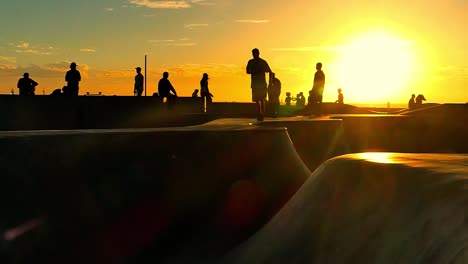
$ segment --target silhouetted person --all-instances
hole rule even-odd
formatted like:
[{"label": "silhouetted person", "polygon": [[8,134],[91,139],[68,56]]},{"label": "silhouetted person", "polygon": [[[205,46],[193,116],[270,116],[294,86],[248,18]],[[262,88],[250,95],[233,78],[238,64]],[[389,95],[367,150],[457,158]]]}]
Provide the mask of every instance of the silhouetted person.
[{"label": "silhouetted person", "polygon": [[422,105],[422,101],[426,101],[426,97],[425,99],[424,95],[420,94],[416,97],[415,102],[415,106],[417,107],[421,107]]},{"label": "silhouetted person", "polygon": [[211,94],[209,90],[208,83],[209,78],[207,73],[204,73],[201,80],[200,81],[200,95],[206,103],[211,103],[213,95]]},{"label": "silhouetted person", "polygon": [[160,79],[158,83],[158,93],[160,97],[168,99],[167,100],[167,101],[169,108],[173,108],[172,107],[175,103],[176,97],[177,99],[177,95],[176,91],[168,79],[169,75],[168,71],[163,73],[163,78]]},{"label": "silhouetted person", "polygon": [[323,96],[325,81],[325,75],[323,71],[322,70],[322,63],[318,62],[316,65],[316,70],[317,70],[314,76],[314,81],[312,89],[313,93],[312,108],[314,108],[316,114],[319,115],[321,114],[321,104],[323,100]]},{"label": "silhouetted person", "polygon": [[411,97],[408,102],[408,107],[411,111],[412,110],[416,108],[415,96],[416,98],[415,94],[412,94]]},{"label": "silhouetted person", "polygon": [[196,88],[192,94],[192,97],[198,97],[198,94],[199,90],[197,89]]},{"label": "silhouetted person", "polygon": [[29,73],[25,73],[24,72],[23,77],[18,80],[17,88],[19,89],[19,95],[24,95],[22,96],[29,95],[35,95],[35,87],[39,84],[33,80],[29,78]]},{"label": "silhouetted person", "polygon": [[256,103],[257,107],[257,121],[264,121],[265,104],[265,100],[267,95],[267,84],[265,76],[265,73],[269,73],[269,83],[271,80],[271,70],[267,62],[259,57],[260,53],[256,47],[252,52],[253,59],[249,59],[246,69],[247,74],[251,74],[252,101]]},{"label": "silhouetted person", "polygon": [[280,102],[279,98],[281,93],[281,84],[280,80],[276,77],[275,73],[272,72],[270,75],[270,82],[268,88],[268,101],[270,105],[273,117],[277,117],[279,112],[279,108]]},{"label": "silhouetted person", "polygon": [[292,102],[291,94],[290,92],[286,92],[285,103],[286,106],[291,106],[291,100]]},{"label": "silhouetted person", "polygon": [[313,102],[313,101],[315,98],[313,93],[315,93],[311,90],[310,89],[308,93],[309,95],[307,101],[307,106],[310,107],[312,106]]},{"label": "silhouetted person", "polygon": [[338,90],[338,100],[335,101],[335,103],[342,104],[344,104],[344,96],[342,92],[342,90],[340,87]]},{"label": "silhouetted person", "polygon": [[70,65],[70,70],[66,72],[65,80],[67,83],[67,88],[63,90],[65,95],[69,95],[78,96],[79,90],[79,82],[81,81],[81,77],[80,72],[76,69],[77,65],[74,61]]},{"label": "silhouetted person", "polygon": [[301,93],[300,91],[300,93],[296,95],[296,107],[301,108],[303,108],[305,105],[305,98],[302,91]]},{"label": "silhouetted person", "polygon": [[141,73],[141,67],[135,67],[137,75],[135,76],[134,91],[134,95],[137,96],[141,96],[143,91],[144,83],[144,77]]}]

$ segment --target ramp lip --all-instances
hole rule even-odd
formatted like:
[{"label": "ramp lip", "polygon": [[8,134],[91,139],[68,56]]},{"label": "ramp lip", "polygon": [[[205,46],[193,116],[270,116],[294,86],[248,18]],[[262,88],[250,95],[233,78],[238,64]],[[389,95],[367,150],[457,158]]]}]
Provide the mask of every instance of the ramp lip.
[{"label": "ramp lip", "polygon": [[144,128],[108,129],[84,129],[62,130],[35,130],[13,131],[0,131],[0,138],[22,137],[29,136],[39,136],[62,135],[74,135],[93,134],[97,135],[102,134],[109,134],[148,133],[201,133],[221,133],[244,132],[274,132],[287,131],[287,127],[275,127],[253,126],[191,126],[187,127],[177,127],[155,128]]}]

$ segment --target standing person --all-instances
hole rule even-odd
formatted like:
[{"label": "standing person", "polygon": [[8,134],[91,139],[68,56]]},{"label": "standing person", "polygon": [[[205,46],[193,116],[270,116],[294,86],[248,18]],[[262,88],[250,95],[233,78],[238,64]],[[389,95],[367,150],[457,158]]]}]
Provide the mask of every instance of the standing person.
[{"label": "standing person", "polygon": [[268,88],[268,101],[270,105],[272,112],[272,117],[277,117],[279,113],[279,109],[280,101],[279,99],[281,91],[281,84],[280,80],[276,77],[275,73],[272,72],[270,75],[270,82]]},{"label": "standing person", "polygon": [[168,79],[169,75],[168,71],[163,73],[163,78],[160,79],[158,83],[158,93],[160,97],[168,99],[167,100],[167,101],[169,108],[173,108],[172,107],[175,103],[176,97],[177,99],[177,94],[175,89],[172,85]]},{"label": "standing person", "polygon": [[322,63],[318,62],[316,65],[316,72],[314,76],[314,81],[312,90],[313,92],[313,104],[315,107],[316,114],[321,115],[321,105],[323,100],[323,96],[325,81],[325,75],[323,71],[322,70]]},{"label": "standing person", "polygon": [[251,74],[252,101],[256,103],[257,107],[257,121],[264,121],[265,104],[265,100],[267,95],[267,85],[265,75],[265,73],[269,73],[269,82],[271,82],[271,70],[267,62],[259,57],[260,53],[256,47],[252,52],[253,59],[249,59],[246,69],[247,74]]},{"label": "standing person", "polygon": [[317,96],[317,101],[322,104],[324,88],[325,84],[325,75],[323,71],[322,70],[322,63],[318,62],[316,65],[316,70],[317,70],[314,76],[314,87],[312,88],[315,88]]},{"label": "standing person", "polygon": [[415,109],[416,105],[415,98],[415,94],[412,94],[411,97],[408,102],[408,108],[411,110]]},{"label": "standing person", "polygon": [[29,73],[24,73],[23,76],[23,78],[20,78],[18,82],[17,87],[19,90],[19,95],[35,95],[35,87],[39,84],[33,80],[29,78]]},{"label": "standing person", "polygon": [[200,95],[206,103],[211,103],[213,95],[209,92],[208,84],[208,80],[209,78],[207,73],[203,73],[203,76],[201,80],[200,81]]},{"label": "standing person", "polygon": [[64,90],[65,95],[69,95],[78,96],[79,90],[79,82],[81,81],[81,77],[80,72],[76,69],[77,65],[74,61],[70,65],[70,70],[66,72],[65,80],[67,83],[67,88],[68,89]]},{"label": "standing person", "polygon": [[137,96],[141,96],[143,91],[144,83],[144,77],[141,73],[141,67],[135,67],[137,75],[135,76],[134,91],[134,95]]},{"label": "standing person", "polygon": [[291,94],[290,92],[286,92],[285,102],[286,106],[289,106],[287,107],[291,106],[291,103],[292,99]]}]

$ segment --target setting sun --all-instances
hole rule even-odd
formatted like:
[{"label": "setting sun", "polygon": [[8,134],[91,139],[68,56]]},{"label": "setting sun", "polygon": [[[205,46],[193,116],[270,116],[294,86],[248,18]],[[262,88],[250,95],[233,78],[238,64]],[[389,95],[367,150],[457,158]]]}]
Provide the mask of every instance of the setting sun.
[{"label": "setting sun", "polygon": [[342,55],[337,64],[337,77],[340,81],[341,86],[350,92],[348,98],[358,101],[376,101],[387,102],[405,90],[410,79],[415,66],[415,58],[411,50],[413,43],[400,39],[389,34],[379,32],[379,33],[366,34],[356,38],[344,46],[342,51]]}]

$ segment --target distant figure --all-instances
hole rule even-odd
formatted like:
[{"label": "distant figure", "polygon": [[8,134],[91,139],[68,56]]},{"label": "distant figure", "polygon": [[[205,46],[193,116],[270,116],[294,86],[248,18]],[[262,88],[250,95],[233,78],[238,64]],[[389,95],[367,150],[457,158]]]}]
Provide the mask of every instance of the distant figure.
[{"label": "distant figure", "polygon": [[408,102],[408,107],[411,111],[412,110],[416,108],[415,95],[416,94],[412,94],[411,97]]},{"label": "distant figure", "polygon": [[415,106],[418,107],[422,106],[422,101],[426,101],[426,97],[425,99],[424,95],[420,94],[416,97],[415,102]]},{"label": "distant figure", "polygon": [[342,104],[344,104],[344,97],[342,91],[342,90],[340,87],[338,90],[338,100],[335,101],[335,103]]},{"label": "distant figure", "polygon": [[287,106],[291,106],[291,100],[292,102],[291,94],[290,92],[286,92],[285,105]]},{"label": "distant figure", "polygon": [[314,76],[314,81],[312,89],[313,94],[312,101],[312,105],[313,110],[317,115],[321,115],[321,105],[323,100],[323,96],[325,81],[325,75],[323,71],[322,70],[322,63],[318,62],[316,65],[316,70],[317,70]]},{"label": "distant figure", "polygon": [[259,57],[260,53],[256,47],[252,52],[253,59],[249,59],[246,69],[247,74],[251,74],[252,101],[256,103],[257,107],[257,121],[264,121],[265,104],[265,100],[267,95],[267,84],[265,76],[265,73],[269,73],[269,84],[271,81],[271,70],[267,62]]},{"label": "distant figure", "polygon": [[310,107],[312,106],[314,98],[315,98],[314,95],[314,91],[310,90],[309,89],[309,93],[308,91],[309,95],[307,101],[307,106]]},{"label": "distant figure", "polygon": [[141,67],[135,67],[137,75],[135,76],[134,91],[134,96],[141,96],[143,91],[144,83],[144,77],[141,73]]},{"label": "distant figure", "polygon": [[200,81],[200,95],[206,103],[211,103],[213,95],[210,92],[208,86],[208,80],[209,78],[207,73],[204,73],[201,80]]},{"label": "distant figure", "polygon": [[64,94],[67,95],[78,96],[79,90],[79,82],[81,81],[81,77],[80,72],[76,69],[77,65],[74,61],[70,65],[70,70],[66,72],[65,80],[67,83],[67,87],[68,88],[64,89]]},{"label": "distant figure", "polygon": [[173,108],[172,107],[175,103],[177,96],[176,90],[174,88],[168,79],[169,75],[168,71],[163,73],[163,78],[160,79],[158,83],[158,93],[160,97],[168,99],[167,100],[167,101],[169,108]]},{"label": "distant figure", "polygon": [[35,87],[39,84],[33,80],[29,78],[29,73],[24,73],[22,79],[21,77],[18,81],[17,87],[19,90],[19,95],[27,96],[31,95],[35,95]]},{"label": "distant figure", "polygon": [[192,97],[198,97],[198,94],[199,90],[197,89],[196,88],[192,94]]},{"label": "distant figure", "polygon": [[296,95],[296,107],[301,108],[303,108],[305,105],[305,98],[302,91],[301,93],[300,91],[300,93]]},{"label": "distant figure", "polygon": [[268,88],[268,102],[270,105],[272,113],[272,117],[277,117],[279,112],[279,108],[280,102],[279,98],[281,93],[281,84],[280,80],[276,77],[275,73],[272,72],[270,75],[270,82]]}]

